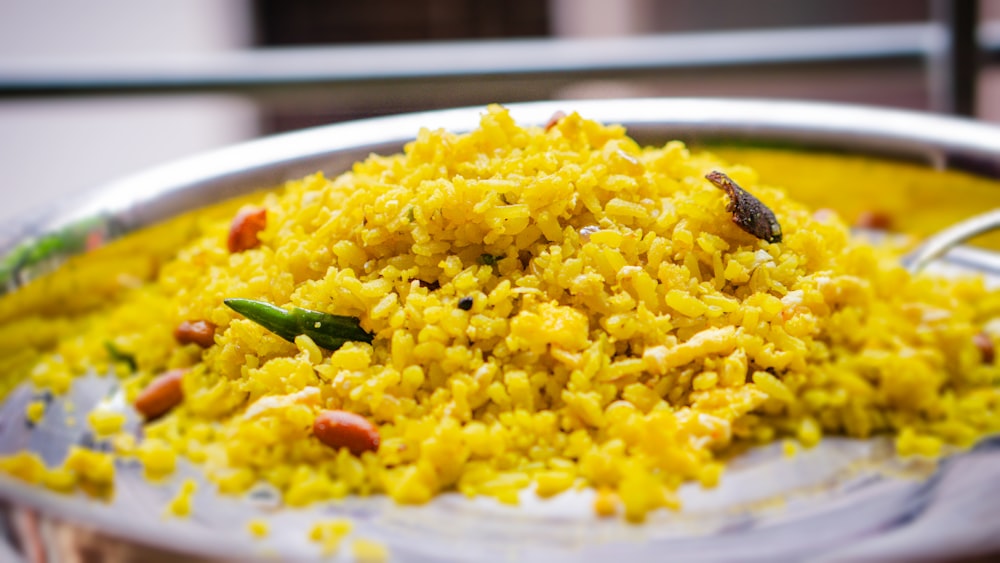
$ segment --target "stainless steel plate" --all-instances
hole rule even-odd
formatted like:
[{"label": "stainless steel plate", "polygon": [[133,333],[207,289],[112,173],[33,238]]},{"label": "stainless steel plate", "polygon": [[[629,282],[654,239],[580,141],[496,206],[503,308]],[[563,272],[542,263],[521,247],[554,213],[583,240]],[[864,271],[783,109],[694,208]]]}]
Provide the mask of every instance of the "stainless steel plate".
[{"label": "stainless steel plate", "polygon": [[[320,516],[346,515],[355,521],[355,535],[380,541],[400,560],[606,560],[610,558],[701,560],[770,560],[785,558],[910,558],[917,555],[964,554],[1000,549],[1000,511],[988,503],[989,475],[1000,468],[1000,460],[989,440],[975,451],[950,458],[940,468],[922,459],[896,459],[887,440],[858,441],[831,439],[788,460],[778,445],[757,449],[733,461],[719,488],[708,492],[692,485],[681,490],[686,509],[678,513],[658,512],[643,527],[591,517],[589,493],[569,494],[543,503],[527,492],[521,507],[506,507],[489,500],[446,495],[423,507],[397,507],[384,498],[358,498],[296,510],[282,508],[265,488],[243,498],[219,497],[204,483],[195,499],[195,514],[189,521],[164,518],[163,509],[184,476],[198,476],[196,467],[183,466],[175,477],[159,485],[148,484],[135,464],[120,464],[116,496],[111,504],[52,494],[0,476],[0,491],[11,536],[5,560],[43,548],[55,561],[90,549],[125,560],[147,561],[177,553],[240,561],[278,557],[297,560],[319,558],[318,547],[306,540],[309,523]],[[107,240],[195,208],[320,170],[334,176],[371,152],[395,153],[423,127],[467,131],[477,126],[482,107],[388,117],[329,126],[254,141],[164,166],[110,185],[49,216],[25,222],[0,244],[0,281],[7,291],[85,248],[87,239]],[[514,117],[521,123],[544,123],[555,110],[574,110],[591,119],[624,124],[642,144],[677,138],[690,142],[774,143],[920,161],[938,169],[956,168],[992,178],[1000,177],[1000,130],[973,122],[898,111],[813,103],[740,100],[646,99],[548,102],[510,106]],[[0,454],[28,446],[57,462],[69,444],[86,439],[81,428],[66,426],[61,400],[54,400],[41,424],[29,429],[22,416],[33,391],[22,387],[0,409]],[[71,396],[79,414],[110,392],[111,379],[88,377],[77,381]],[[960,251],[952,256],[961,269],[996,273],[998,261],[993,253]],[[270,520],[272,535],[261,541],[251,539],[244,524],[253,516]]]}]

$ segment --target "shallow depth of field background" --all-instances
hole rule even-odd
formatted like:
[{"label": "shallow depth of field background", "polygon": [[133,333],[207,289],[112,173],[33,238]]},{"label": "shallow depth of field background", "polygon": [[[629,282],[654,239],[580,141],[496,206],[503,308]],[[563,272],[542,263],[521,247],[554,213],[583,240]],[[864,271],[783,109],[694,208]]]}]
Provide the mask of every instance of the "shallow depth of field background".
[{"label": "shallow depth of field background", "polygon": [[[1000,0],[937,0],[908,2],[763,0],[748,2],[715,0],[369,0],[365,2],[283,0],[44,0],[0,0],[0,218],[6,223],[143,168],[216,147],[272,133],[360,117],[444,107],[550,99],[650,96],[729,96],[825,100],[964,114],[1000,123],[1000,65],[995,65],[1000,39]],[[977,17],[972,26],[965,22],[965,46],[978,45],[975,52],[960,52],[963,37],[950,35],[971,12]],[[472,48],[482,48],[483,56],[462,69],[450,62]],[[281,53],[280,65],[269,65],[269,53]],[[426,46],[433,46],[441,56],[423,56]]]}]

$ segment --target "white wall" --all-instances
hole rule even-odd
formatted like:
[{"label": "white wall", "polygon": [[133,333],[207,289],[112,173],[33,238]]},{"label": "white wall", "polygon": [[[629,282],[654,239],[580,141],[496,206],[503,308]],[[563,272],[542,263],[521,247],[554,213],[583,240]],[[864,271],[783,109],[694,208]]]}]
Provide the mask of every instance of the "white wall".
[{"label": "white wall", "polygon": [[17,56],[93,54],[199,52],[240,47],[249,43],[251,36],[249,2],[238,0],[0,0],[0,54]]},{"label": "white wall", "polygon": [[[143,168],[258,135],[258,113],[253,103],[240,97],[217,95],[177,95],[173,96],[129,96],[0,100],[0,233],[12,223],[7,219],[19,217]],[[72,61],[74,57],[153,55],[179,53],[189,54],[241,48],[250,43],[251,23],[249,0],[0,0],[0,59],[25,63],[41,57]]]}]

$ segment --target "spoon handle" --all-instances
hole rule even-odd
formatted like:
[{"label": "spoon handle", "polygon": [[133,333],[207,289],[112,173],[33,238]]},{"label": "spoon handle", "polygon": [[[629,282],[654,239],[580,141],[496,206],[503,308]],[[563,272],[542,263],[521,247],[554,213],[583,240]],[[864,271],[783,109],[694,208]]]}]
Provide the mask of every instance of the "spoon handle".
[{"label": "spoon handle", "polygon": [[975,236],[1000,228],[1000,207],[987,212],[962,221],[932,236],[902,259],[903,264],[910,272],[915,273],[921,270],[932,261],[939,257],[953,247]]}]

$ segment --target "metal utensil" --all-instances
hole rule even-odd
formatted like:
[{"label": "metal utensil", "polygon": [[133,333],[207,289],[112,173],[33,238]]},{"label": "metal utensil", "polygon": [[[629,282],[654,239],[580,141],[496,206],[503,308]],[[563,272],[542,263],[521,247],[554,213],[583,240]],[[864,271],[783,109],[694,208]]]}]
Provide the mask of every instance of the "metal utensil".
[{"label": "metal utensil", "polygon": [[903,265],[912,273],[916,273],[957,245],[974,237],[1000,228],[1000,208],[998,208],[962,221],[926,239],[920,246],[909,253],[902,258]]}]

